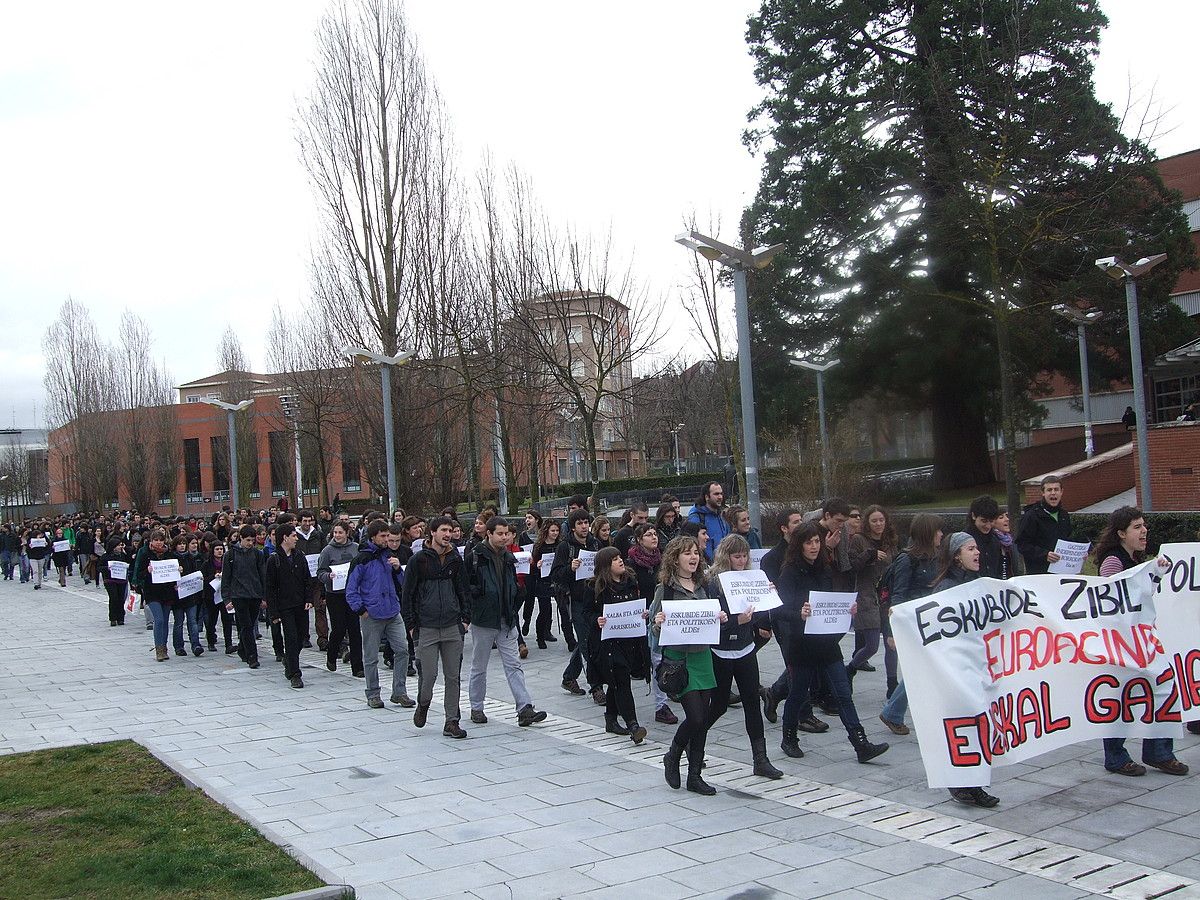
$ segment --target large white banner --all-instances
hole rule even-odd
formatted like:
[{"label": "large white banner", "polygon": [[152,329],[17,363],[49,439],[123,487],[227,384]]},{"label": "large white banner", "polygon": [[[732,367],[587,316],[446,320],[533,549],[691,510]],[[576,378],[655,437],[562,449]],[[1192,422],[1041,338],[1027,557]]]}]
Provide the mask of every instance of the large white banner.
[{"label": "large white banner", "polygon": [[1200,543],[1164,544],[1159,553],[1169,564],[1163,569],[1154,559],[1111,578],[1046,574],[1003,581],[986,578],[893,607],[891,622],[928,781],[931,787],[987,786],[994,766],[1014,764],[1069,744],[1096,740],[1108,737],[1182,737],[1182,722],[1200,718]]}]

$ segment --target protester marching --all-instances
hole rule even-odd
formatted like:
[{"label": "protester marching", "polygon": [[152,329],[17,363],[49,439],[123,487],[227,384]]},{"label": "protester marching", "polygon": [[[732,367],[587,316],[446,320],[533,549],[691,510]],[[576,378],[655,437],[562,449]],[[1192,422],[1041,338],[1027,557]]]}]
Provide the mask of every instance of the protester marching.
[{"label": "protester marching", "polygon": [[[425,727],[440,679],[444,737],[459,740],[487,722],[488,666],[498,656],[519,727],[544,723],[524,671],[531,627],[538,652],[562,661],[561,689],[584,699],[608,732],[642,744],[649,722],[674,727],[661,761],[666,784],[708,796],[717,792],[704,778],[707,734],[724,715],[741,716],[755,777],[783,778],[768,751],[768,727],[780,723],[779,746],[792,773],[804,768],[805,744],[835,741],[820,713],[840,718],[857,763],[872,763],[890,748],[873,733],[917,740],[931,787],[946,788],[959,803],[989,808],[1003,801],[988,791],[994,769],[1070,743],[1096,741],[1098,766],[1117,776],[1187,775],[1171,744],[1184,728],[1200,734],[1200,625],[1188,608],[1199,592],[1200,544],[1165,544],[1149,557],[1147,519],[1133,506],[1116,510],[1095,545],[1075,543],[1060,479],[1049,477],[1039,501],[1022,510],[1014,537],[1009,516],[990,496],[975,499],[959,532],[936,514],[915,514],[902,541],[887,509],[830,498],[811,514],[789,506],[773,511],[764,546],[744,507],[726,506],[724,485],[711,481],[682,515],[670,496],[656,506],[636,500],[619,520],[591,514],[584,497],[571,497],[564,517],[537,513],[511,519],[485,507],[465,531],[453,509],[427,517],[369,511],[355,519],[337,510],[227,509],[207,520],[156,517],[133,511],[66,515],[3,525],[3,576],[42,591],[53,566],[57,585],[105,592],[108,625],[141,631],[156,665],[187,666],[219,650],[253,670],[274,655],[275,671],[291,689],[303,690],[302,651],[313,649],[331,672],[347,665],[371,709],[386,708],[380,661],[392,680],[386,701],[413,711],[412,726]],[[871,677],[887,691],[877,715],[859,716],[853,689]],[[767,665],[785,663],[779,679],[762,678],[759,655]],[[1097,575],[1082,573],[1090,549]],[[1138,763],[1127,738],[1141,738]],[[459,710],[464,686],[470,708]]]}]

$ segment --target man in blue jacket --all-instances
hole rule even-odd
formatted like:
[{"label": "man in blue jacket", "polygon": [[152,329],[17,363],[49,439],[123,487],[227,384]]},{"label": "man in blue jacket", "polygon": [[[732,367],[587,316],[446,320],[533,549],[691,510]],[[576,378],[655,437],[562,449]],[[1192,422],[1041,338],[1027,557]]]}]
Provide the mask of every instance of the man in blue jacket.
[{"label": "man in blue jacket", "polygon": [[399,560],[385,545],[388,523],[378,519],[371,522],[367,529],[367,542],[351,563],[346,588],[346,602],[352,612],[359,616],[362,639],[366,698],[370,708],[382,708],[378,672],[380,642],[385,634],[397,658],[393,669],[391,702],[410,709],[416,704],[407,694],[405,678],[408,666],[407,643],[398,590],[404,584]]},{"label": "man in blue jacket", "polygon": [[706,484],[702,495],[688,513],[688,521],[698,524],[707,531],[707,541],[704,548],[707,560],[711,562],[714,558],[716,547],[729,532],[731,528],[723,516],[724,489],[720,481],[713,481]]}]

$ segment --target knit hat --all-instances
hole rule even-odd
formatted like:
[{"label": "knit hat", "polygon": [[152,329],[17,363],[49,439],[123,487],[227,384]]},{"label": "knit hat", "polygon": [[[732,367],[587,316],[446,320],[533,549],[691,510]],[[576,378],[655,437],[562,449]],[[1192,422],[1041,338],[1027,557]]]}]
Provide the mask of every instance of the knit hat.
[{"label": "knit hat", "polygon": [[949,538],[949,555],[952,560],[956,557],[958,553],[967,543],[975,540],[969,533],[959,531],[952,534]]}]

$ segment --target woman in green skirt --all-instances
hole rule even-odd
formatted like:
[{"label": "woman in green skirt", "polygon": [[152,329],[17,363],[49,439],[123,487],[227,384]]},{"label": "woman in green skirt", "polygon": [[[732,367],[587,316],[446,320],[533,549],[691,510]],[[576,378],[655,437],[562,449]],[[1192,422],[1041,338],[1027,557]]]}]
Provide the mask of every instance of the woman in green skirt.
[{"label": "woman in green skirt", "polygon": [[[680,761],[685,749],[688,756],[687,790],[710,796],[717,792],[701,778],[712,693],[716,685],[710,646],[706,644],[669,646],[661,648],[664,660],[685,660],[687,671],[687,686],[679,698],[685,714],[664,757],[665,779],[671,787],[677,789],[681,786]],[[659,574],[659,581],[650,610],[652,629],[656,644],[666,617],[662,609],[662,602],[708,599],[703,586],[702,572],[703,558],[698,544],[694,538],[682,535],[671,540],[663,554]],[[719,619],[724,623],[728,616],[722,611]]]}]

